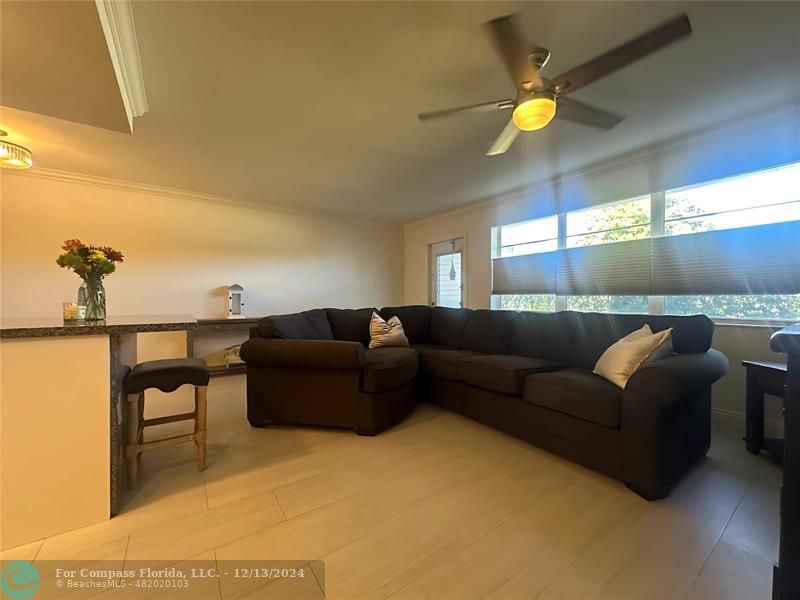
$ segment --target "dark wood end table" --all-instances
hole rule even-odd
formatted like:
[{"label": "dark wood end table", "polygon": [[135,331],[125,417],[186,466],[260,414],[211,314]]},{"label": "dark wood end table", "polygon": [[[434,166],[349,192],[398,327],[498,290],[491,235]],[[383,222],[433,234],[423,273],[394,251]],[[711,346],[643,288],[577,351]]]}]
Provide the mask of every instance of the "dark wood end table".
[{"label": "dark wood end table", "polygon": [[785,392],[787,364],[763,361],[742,361],[742,365],[746,368],[746,433],[744,439],[748,451],[757,455],[763,450],[782,460],[784,452],[784,439],[764,438],[764,395],[769,394],[777,397],[784,398]]}]

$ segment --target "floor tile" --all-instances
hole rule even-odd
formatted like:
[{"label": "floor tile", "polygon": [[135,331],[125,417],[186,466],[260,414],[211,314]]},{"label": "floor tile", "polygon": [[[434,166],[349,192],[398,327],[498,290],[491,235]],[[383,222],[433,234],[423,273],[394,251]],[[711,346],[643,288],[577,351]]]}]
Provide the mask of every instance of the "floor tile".
[{"label": "floor tile", "polygon": [[767,561],[725,543],[720,543],[714,550],[695,583],[686,600],[770,600],[772,586],[772,564]]},{"label": "floor tile", "polygon": [[[779,468],[768,460],[746,453],[737,433],[715,424],[710,453],[663,501],[647,502],[619,483],[471,420],[428,404],[420,404],[406,421],[375,437],[365,437],[346,430],[306,427],[249,428],[245,415],[244,377],[212,382],[209,397],[209,469],[198,473],[191,444],[144,453],[142,480],[135,490],[126,493],[119,517],[5,552],[0,558],[33,558],[44,567],[46,560],[86,559],[91,564],[133,564],[142,559],[175,566],[198,556],[226,568],[244,561],[292,561],[307,566],[307,577],[267,580],[224,577],[205,580],[190,593],[173,589],[169,597],[329,599],[391,598],[395,600],[429,599],[650,600],[740,600],[766,599],[777,540]],[[116,595],[86,591],[77,597]]]}]

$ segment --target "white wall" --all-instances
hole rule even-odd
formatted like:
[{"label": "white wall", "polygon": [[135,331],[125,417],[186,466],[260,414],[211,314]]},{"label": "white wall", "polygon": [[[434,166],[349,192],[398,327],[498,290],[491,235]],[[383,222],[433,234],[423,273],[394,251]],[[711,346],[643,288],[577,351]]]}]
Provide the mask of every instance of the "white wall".
[{"label": "white wall", "polygon": [[[572,209],[619,200],[655,191],[800,160],[800,104],[793,104],[767,112],[748,121],[737,121],[686,138],[673,140],[504,195],[407,224],[405,228],[405,304],[429,303],[429,279],[428,248],[430,244],[463,236],[466,240],[466,290],[465,305],[472,308],[489,308],[491,299],[491,228]],[[727,355],[733,365],[730,372],[714,389],[714,403],[716,408],[737,413],[744,412],[744,375],[739,363],[744,359],[768,356],[768,340],[771,330],[766,328],[719,327],[715,336],[715,346]],[[485,160],[503,160],[499,157]]]},{"label": "white wall", "polygon": [[402,301],[402,231],[401,227],[273,210],[254,209],[174,191],[77,176],[41,175],[35,171],[0,175],[0,303],[3,318],[60,315],[62,301],[75,300],[80,279],[54,263],[64,239],[80,238],[83,242],[114,246],[125,254],[125,262],[105,280],[109,314],[169,314],[188,313],[200,318],[223,317],[226,312],[225,287],[236,282],[246,287],[247,315],[256,316],[327,306],[352,307],[392,305]]}]

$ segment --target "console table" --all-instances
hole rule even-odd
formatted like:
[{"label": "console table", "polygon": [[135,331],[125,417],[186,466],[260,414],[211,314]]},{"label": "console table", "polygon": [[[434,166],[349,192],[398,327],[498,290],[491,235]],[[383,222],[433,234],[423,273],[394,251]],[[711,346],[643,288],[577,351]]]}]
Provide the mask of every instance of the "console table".
[{"label": "console table", "polygon": [[742,361],[742,365],[746,368],[746,433],[745,438],[746,448],[750,453],[758,454],[763,450],[782,460],[784,443],[783,439],[769,438],[764,438],[764,397],[766,393],[780,398],[784,398],[787,364],[759,361]]},{"label": "console table", "polygon": [[[242,331],[249,331],[249,329],[256,326],[261,317],[243,318],[198,319],[196,329],[187,332],[187,357],[195,357],[195,338],[197,334],[219,332]],[[246,372],[246,365],[242,364],[229,367],[223,366],[210,366],[209,369],[212,377],[239,374]]]}]

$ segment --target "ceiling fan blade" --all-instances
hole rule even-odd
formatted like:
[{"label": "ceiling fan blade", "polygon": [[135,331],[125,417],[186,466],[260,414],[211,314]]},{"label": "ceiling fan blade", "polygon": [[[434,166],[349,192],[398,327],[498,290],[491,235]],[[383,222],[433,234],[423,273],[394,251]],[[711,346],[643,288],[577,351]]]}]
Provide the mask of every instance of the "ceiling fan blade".
[{"label": "ceiling fan blade", "polygon": [[513,108],[514,102],[509,99],[505,99],[495,101],[469,105],[448,109],[418,113],[419,120],[425,120],[442,117],[450,116],[466,112],[493,112],[493,111]]},{"label": "ceiling fan blade", "polygon": [[509,120],[508,124],[506,125],[488,151],[486,152],[486,156],[492,156],[505,153],[513,143],[520,131],[513,122],[512,120]]},{"label": "ceiling fan blade", "polygon": [[603,109],[597,108],[574,99],[566,97],[557,97],[557,106],[556,117],[562,119],[584,124],[606,130],[611,129],[624,119],[624,117]]},{"label": "ceiling fan blade", "polygon": [[691,31],[691,25],[687,15],[684,14],[624,44],[560,75],[550,81],[553,88],[559,94],[570,93],[614,72],[638,60],[655,51],[689,35]]},{"label": "ceiling fan blade", "polygon": [[531,59],[531,53],[532,47],[524,42],[523,38],[519,35],[517,15],[507,15],[490,21],[485,25],[496,48],[503,60],[516,89],[533,89],[542,87],[542,81],[538,72]]}]

